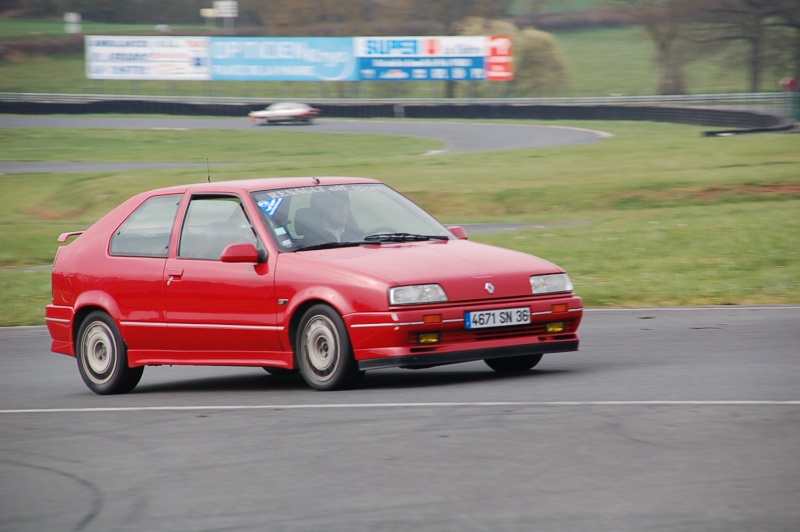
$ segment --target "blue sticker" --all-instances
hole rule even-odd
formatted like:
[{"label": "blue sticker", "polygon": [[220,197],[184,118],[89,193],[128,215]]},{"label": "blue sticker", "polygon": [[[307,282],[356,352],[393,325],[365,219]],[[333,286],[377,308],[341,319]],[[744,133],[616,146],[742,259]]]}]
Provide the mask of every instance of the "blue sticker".
[{"label": "blue sticker", "polygon": [[275,228],[275,233],[278,235],[285,235],[287,232],[285,228],[281,226],[279,226]]},{"label": "blue sticker", "polygon": [[282,202],[284,198],[283,197],[279,197],[268,200],[263,200],[258,202],[257,204],[261,209],[265,211],[270,218],[273,217],[278,208]]}]

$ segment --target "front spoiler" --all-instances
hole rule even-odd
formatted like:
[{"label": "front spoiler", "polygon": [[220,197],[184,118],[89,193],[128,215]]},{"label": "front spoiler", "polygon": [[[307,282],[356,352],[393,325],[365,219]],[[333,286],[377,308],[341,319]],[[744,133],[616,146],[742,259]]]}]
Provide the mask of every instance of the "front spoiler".
[{"label": "front spoiler", "polygon": [[497,358],[501,358],[524,355],[553,353],[577,351],[579,346],[579,340],[559,342],[541,344],[500,347],[465,351],[442,353],[424,353],[403,356],[379,358],[358,361],[359,370],[367,370],[398,367],[409,368],[419,368],[430,367]]}]

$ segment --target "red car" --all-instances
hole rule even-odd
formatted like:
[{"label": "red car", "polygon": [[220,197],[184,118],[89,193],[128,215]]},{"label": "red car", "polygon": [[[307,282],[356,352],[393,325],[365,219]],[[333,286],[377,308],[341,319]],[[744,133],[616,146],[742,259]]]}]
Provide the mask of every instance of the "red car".
[{"label": "red car", "polygon": [[299,371],[310,386],[321,391],[354,387],[366,370],[391,367],[418,368],[480,360],[496,371],[525,371],[537,365],[543,354],[578,350],[577,330],[584,310],[567,274],[556,265],[531,255],[468,241],[463,227],[445,227],[397,191],[375,180],[337,177],[248,180],[179,186],[139,194],[120,205],[85,231],[61,234],[60,243],[80,235],[57,251],[52,272],[52,302],[45,310],[53,351],[75,357],[85,385],[98,394],[125,393],[137,386],[146,365],[213,365],[262,367],[271,374]]}]

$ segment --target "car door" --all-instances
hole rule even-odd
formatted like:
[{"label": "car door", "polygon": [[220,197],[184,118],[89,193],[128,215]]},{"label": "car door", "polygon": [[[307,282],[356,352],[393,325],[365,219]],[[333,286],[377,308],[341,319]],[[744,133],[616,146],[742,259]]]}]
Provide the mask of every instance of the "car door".
[{"label": "car door", "polygon": [[164,274],[167,323],[173,343],[180,352],[175,356],[193,358],[208,363],[233,364],[267,360],[271,358],[269,353],[281,350],[275,314],[274,268],[269,261],[254,263],[228,263],[220,261],[220,256],[225,247],[233,243],[249,242],[264,250],[240,199],[234,195],[197,195],[190,198],[181,227],[177,252],[168,258]]}]

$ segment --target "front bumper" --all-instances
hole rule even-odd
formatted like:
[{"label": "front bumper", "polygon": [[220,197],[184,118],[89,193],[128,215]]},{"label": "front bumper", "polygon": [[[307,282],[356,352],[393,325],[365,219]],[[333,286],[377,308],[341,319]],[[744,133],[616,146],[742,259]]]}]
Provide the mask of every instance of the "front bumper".
[{"label": "front bumper", "polygon": [[535,345],[524,345],[440,353],[430,353],[364,360],[358,362],[359,370],[367,370],[396,367],[411,368],[422,368],[497,358],[503,358],[512,356],[577,351],[579,346],[579,339],[571,341],[561,341]]},{"label": "front bumper", "polygon": [[[381,313],[357,313],[345,317],[357,362],[361,370],[394,367],[427,367],[471,361],[522,355],[577,351],[579,344],[577,330],[581,320],[583,308],[581,299],[577,296],[561,294],[547,298],[525,298],[486,303],[464,304],[456,303],[406,308]],[[527,305],[531,314],[531,324],[479,329],[466,329],[464,320],[465,312],[516,308]],[[564,328],[556,332],[548,332],[548,324],[560,323]],[[433,335],[438,339],[434,342],[425,342],[420,339]]]}]

